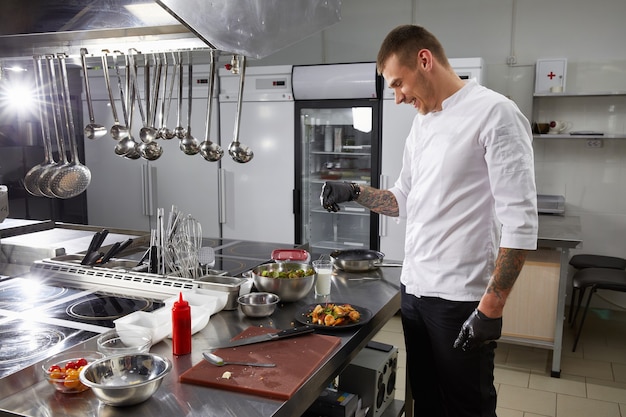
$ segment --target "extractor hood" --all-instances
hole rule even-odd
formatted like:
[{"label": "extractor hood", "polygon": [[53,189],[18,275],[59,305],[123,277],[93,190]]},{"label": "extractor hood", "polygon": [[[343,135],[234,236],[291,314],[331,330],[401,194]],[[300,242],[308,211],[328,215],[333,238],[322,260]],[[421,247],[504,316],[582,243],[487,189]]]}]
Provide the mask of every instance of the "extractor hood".
[{"label": "extractor hood", "polygon": [[0,58],[20,58],[62,52],[71,55],[78,55],[81,47],[98,51],[105,48],[123,50],[133,47],[140,47],[144,53],[172,50],[216,49],[225,52],[245,55],[251,58],[262,58],[318,32],[340,20],[341,0],[2,0],[2,12],[0,16]]}]

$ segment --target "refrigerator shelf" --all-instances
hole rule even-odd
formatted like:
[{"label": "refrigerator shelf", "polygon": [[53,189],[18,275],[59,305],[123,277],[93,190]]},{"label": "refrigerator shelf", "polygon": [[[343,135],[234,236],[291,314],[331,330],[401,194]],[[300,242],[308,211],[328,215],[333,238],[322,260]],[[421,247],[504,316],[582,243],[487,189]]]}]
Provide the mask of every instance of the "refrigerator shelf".
[{"label": "refrigerator shelf", "polygon": [[311,247],[321,249],[339,250],[351,248],[364,248],[365,246],[364,242],[344,241],[321,241],[317,242],[311,243]]},{"label": "refrigerator shelf", "polygon": [[365,209],[352,209],[348,207],[342,207],[341,211],[334,213],[330,213],[324,209],[320,208],[315,208],[311,209],[311,213],[327,214],[344,215],[370,216],[369,210]]}]

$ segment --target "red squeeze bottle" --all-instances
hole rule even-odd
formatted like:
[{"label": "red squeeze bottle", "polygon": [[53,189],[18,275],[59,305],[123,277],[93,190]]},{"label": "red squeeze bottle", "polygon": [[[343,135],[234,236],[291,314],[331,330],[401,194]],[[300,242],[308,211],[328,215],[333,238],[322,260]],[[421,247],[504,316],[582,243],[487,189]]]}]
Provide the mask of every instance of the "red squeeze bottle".
[{"label": "red squeeze bottle", "polygon": [[179,300],[174,303],[172,309],[172,333],[173,355],[185,355],[191,353],[191,310],[188,302],[182,298],[182,293],[179,293]]}]

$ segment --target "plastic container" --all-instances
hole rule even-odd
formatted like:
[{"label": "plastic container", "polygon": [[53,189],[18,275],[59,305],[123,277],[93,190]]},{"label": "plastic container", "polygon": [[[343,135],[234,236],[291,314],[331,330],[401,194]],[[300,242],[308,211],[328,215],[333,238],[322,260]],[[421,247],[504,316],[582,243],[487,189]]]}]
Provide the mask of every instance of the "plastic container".
[{"label": "plastic container", "polygon": [[182,291],[179,295],[179,300],[173,304],[172,311],[172,336],[173,354],[177,356],[184,355],[191,353],[191,340],[192,334],[191,327],[191,310],[188,302],[182,298]]}]

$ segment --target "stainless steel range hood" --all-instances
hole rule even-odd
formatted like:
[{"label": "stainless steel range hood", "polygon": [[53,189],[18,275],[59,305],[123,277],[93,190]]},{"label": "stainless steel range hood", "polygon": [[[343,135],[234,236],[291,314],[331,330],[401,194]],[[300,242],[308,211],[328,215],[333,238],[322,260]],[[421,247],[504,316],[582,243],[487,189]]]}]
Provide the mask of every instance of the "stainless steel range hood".
[{"label": "stainless steel range hood", "polygon": [[103,48],[125,50],[132,47],[141,48],[142,52],[153,52],[169,50],[217,49],[224,52],[240,54],[253,58],[262,58],[311,35],[339,21],[341,0],[27,0],[3,0],[3,12],[0,16],[0,58],[20,58],[51,53],[65,52],[69,55],[79,55],[80,47],[99,51]]}]

